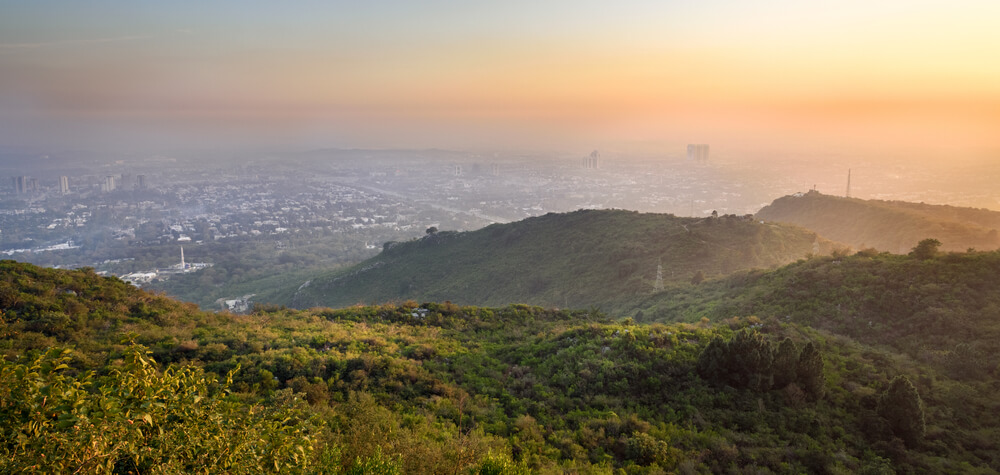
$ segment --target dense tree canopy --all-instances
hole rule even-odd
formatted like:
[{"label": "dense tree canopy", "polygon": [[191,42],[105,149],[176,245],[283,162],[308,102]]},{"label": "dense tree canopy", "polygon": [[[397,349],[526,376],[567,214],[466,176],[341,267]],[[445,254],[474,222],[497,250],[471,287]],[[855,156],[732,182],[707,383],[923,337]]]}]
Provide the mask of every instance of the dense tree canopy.
[{"label": "dense tree canopy", "polygon": [[[391,473],[638,473],[739,471],[873,473],[890,465],[901,472],[1000,471],[994,370],[981,362],[976,377],[957,376],[955,361],[978,360],[979,339],[968,339],[969,350],[946,347],[936,365],[860,341],[776,318],[728,317],[717,322],[640,324],[603,315],[599,309],[571,311],[517,305],[490,308],[414,302],[303,311],[259,307],[252,316],[205,312],[88,272],[43,269],[7,261],[0,264],[0,294],[5,315],[0,327],[0,417],[13,422],[0,428],[3,471],[101,471],[182,472],[203,464],[210,471],[246,472]],[[911,428],[895,409],[921,407],[924,425]]]}]

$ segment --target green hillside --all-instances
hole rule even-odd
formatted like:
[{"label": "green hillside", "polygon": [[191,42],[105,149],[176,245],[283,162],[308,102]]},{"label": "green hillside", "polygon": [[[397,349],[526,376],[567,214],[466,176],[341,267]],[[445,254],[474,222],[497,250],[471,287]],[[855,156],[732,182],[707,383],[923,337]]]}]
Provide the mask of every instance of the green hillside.
[{"label": "green hillside", "polygon": [[929,257],[863,251],[851,256],[824,256],[801,261],[770,272],[752,271],[706,283],[696,288],[687,287],[671,289],[636,303],[646,319],[667,321],[708,319],[715,320],[737,316],[755,315],[760,318],[800,324],[842,335],[870,344],[889,346],[927,363],[959,372],[980,373],[994,369],[1000,362],[1000,273],[1000,251],[982,252],[942,253]]},{"label": "green hillside", "polygon": [[514,302],[548,306],[582,308],[596,305],[607,311],[628,307],[635,296],[654,292],[658,266],[662,266],[663,283],[690,282],[695,275],[710,277],[750,268],[766,268],[788,263],[813,252],[830,253],[831,243],[806,230],[790,226],[757,223],[746,217],[727,216],[699,219],[616,210],[583,210],[564,214],[549,214],[509,224],[496,224],[473,232],[439,232],[414,241],[388,244],[381,254],[346,270],[319,276],[300,286],[289,304],[294,307],[337,306],[415,299],[481,305],[503,305]]},{"label": "green hillside", "polygon": [[[729,317],[719,322],[636,324],[589,311],[554,310],[520,305],[490,308],[424,303],[296,311],[274,308],[243,316],[202,312],[86,271],[58,271],[0,261],[0,354],[0,473],[185,473],[567,473],[996,473],[1000,468],[1000,414],[995,354],[976,353],[997,340],[989,326],[967,335],[962,328],[992,321],[988,315],[954,326],[904,332],[940,361],[871,342],[898,336],[890,325],[874,325],[856,339],[795,322],[810,314],[827,319],[824,309],[855,297],[858,288],[847,279],[841,296],[827,279],[796,289],[796,299],[812,303],[790,318]],[[776,288],[807,272],[864,262],[887,281],[915,271],[898,256],[856,256],[839,260],[815,259],[773,272],[756,272],[699,286],[700,292]],[[946,286],[970,267],[987,271],[998,258],[991,253],[959,258],[947,255],[914,263],[930,271],[948,267],[932,300],[906,304],[916,306],[969,298],[968,309],[994,299],[996,284]],[[760,293],[761,316],[785,304],[774,294]],[[953,363],[971,357],[979,371],[955,373]],[[973,348],[935,350],[960,339]],[[925,285],[905,279],[899,286]]]},{"label": "green hillside", "polygon": [[980,250],[992,250],[1000,247],[1000,212],[990,210],[897,201],[865,200],[825,195],[812,191],[808,193],[782,197],[760,210],[756,216],[763,220],[795,224],[814,231],[826,238],[848,244],[857,249],[871,248],[896,253],[906,253],[918,241],[927,238],[935,238],[942,242],[944,251],[964,251],[971,247]]}]

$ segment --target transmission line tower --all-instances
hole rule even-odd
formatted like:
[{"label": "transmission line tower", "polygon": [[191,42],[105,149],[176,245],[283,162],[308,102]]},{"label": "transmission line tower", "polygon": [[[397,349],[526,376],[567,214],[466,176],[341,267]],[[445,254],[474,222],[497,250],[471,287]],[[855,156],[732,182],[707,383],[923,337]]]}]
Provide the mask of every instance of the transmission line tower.
[{"label": "transmission line tower", "polygon": [[658,264],[657,269],[656,282],[655,280],[654,289],[656,291],[661,291],[664,289],[663,276],[662,259]]}]

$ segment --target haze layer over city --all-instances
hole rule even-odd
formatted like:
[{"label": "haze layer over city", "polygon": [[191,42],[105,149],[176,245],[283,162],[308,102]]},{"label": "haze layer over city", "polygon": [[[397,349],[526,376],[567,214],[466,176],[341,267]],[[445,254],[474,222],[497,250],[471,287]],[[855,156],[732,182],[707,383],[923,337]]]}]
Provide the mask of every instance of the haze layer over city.
[{"label": "haze layer over city", "polygon": [[903,159],[915,164],[995,161],[1000,103],[1000,35],[995,28],[996,2],[969,0],[953,2],[849,1],[820,6],[791,2],[589,2],[505,2],[500,6],[465,2],[380,2],[376,5],[304,1],[293,6],[234,2],[173,2],[169,5],[138,5],[127,2],[19,2],[4,5],[0,26],[0,141],[6,150],[46,153],[68,150],[153,154],[166,150],[206,148],[215,150],[353,148],[453,149],[481,151],[539,150],[586,154],[592,149],[667,155],[689,143],[708,143],[725,158],[739,162],[796,159],[810,161]]},{"label": "haze layer over city", "polygon": [[[35,2],[3,5],[0,32],[0,173],[8,177],[0,239],[6,255],[50,266],[85,267],[150,281],[150,270],[176,265],[183,244],[191,261],[250,259],[232,248],[251,241],[257,254],[289,255],[288,246],[328,246],[298,257],[330,267],[350,264],[377,253],[385,241],[418,238],[428,227],[466,231],[552,212],[613,208],[701,217],[713,214],[751,215],[780,196],[812,190],[831,195],[1000,209],[1000,74],[1000,35],[990,20],[1000,14],[994,2],[966,1],[947,6],[918,2],[844,2],[824,7],[781,1],[752,5],[713,1],[696,3],[509,2],[492,6],[455,2],[382,2],[377,5],[307,2],[289,5],[176,2],[166,5],[138,5],[127,2]],[[245,276],[215,276],[215,285]]]}]

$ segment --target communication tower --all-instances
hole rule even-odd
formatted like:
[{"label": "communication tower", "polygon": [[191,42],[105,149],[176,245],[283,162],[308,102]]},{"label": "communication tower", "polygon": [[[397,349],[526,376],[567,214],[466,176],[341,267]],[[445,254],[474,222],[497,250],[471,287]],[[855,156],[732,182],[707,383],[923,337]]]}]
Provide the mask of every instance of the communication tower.
[{"label": "communication tower", "polygon": [[849,169],[847,180],[846,195],[847,199],[851,197],[851,169]]}]

